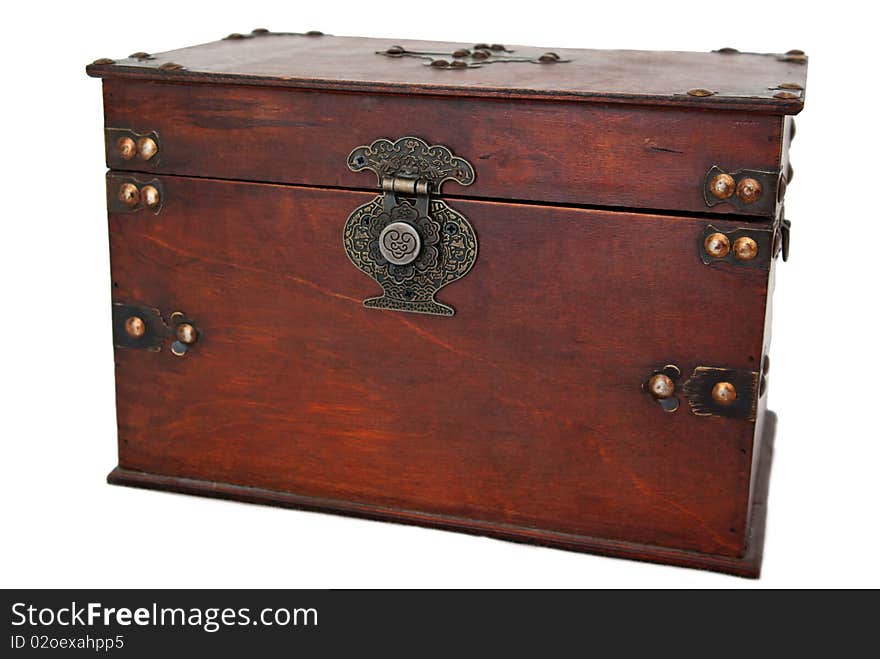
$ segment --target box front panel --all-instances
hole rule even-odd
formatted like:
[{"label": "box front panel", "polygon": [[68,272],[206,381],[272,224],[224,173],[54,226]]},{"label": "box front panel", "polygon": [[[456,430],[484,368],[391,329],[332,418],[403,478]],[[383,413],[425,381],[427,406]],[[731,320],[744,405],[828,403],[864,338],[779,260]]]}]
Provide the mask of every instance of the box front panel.
[{"label": "box front panel", "polygon": [[[116,348],[120,467],[132,470],[235,484],[398,509],[735,556],[744,550],[754,421],[692,414],[687,403],[668,414],[641,388],[657,367],[676,363],[686,376],[701,365],[756,371],[761,361],[768,270],[723,262],[704,265],[698,247],[709,220],[465,200],[448,202],[468,217],[479,239],[479,255],[469,275],[439,291],[438,300],[456,308],[453,318],[363,308],[363,300],[379,293],[377,285],[348,262],[341,233],[348,214],[375,196],[371,193],[160,176],[160,211],[110,212],[113,302],[157,308],[166,324],[179,311],[198,329],[198,341],[178,357],[167,342],[158,350]],[[729,232],[743,225],[712,219],[718,229]],[[119,181],[110,175],[111,199]]]}]

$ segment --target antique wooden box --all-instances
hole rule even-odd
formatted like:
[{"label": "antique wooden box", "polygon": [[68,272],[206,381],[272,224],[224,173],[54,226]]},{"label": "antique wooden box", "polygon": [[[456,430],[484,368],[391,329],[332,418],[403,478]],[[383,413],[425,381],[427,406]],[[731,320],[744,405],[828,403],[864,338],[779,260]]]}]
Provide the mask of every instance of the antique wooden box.
[{"label": "antique wooden box", "polygon": [[407,522],[571,549],[755,576],[759,574],[774,416],[766,411],[770,305],[774,269],[789,240],[782,200],[792,172],[786,153],[804,100],[806,57],[799,51],[777,54],[565,50],[352,38],[256,30],[193,48],[93,62],[86,71],[103,80],[117,403],[119,466],[108,477],[114,483]]}]

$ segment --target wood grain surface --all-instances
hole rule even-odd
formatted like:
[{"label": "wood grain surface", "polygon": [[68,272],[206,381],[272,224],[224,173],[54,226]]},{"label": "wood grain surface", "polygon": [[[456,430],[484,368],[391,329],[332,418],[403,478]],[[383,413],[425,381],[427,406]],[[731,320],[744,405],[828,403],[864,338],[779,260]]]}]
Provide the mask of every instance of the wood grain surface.
[{"label": "wood grain surface", "polygon": [[[120,348],[116,350],[120,466],[123,470],[257,488],[378,508],[401,509],[496,524],[734,557],[745,555],[754,421],[694,416],[686,408],[666,414],[640,387],[656,367],[675,362],[686,374],[699,365],[758,370],[762,357],[768,272],[721,262],[707,267],[699,259],[698,240],[707,219],[465,200],[450,201],[474,224],[481,251],[472,272],[437,295],[458,312],[452,319],[364,309],[361,300],[378,292],[377,285],[347,262],[340,231],[349,213],[374,195],[364,192],[160,176],[164,195],[162,212],[109,215],[114,300],[185,312],[197,324],[201,339],[186,356]],[[722,231],[742,223],[712,219]]]},{"label": "wood grain surface", "polygon": [[738,213],[774,216],[774,206],[737,209],[727,202],[708,208],[702,195],[706,172],[715,164],[730,172],[742,169],[774,171],[780,170],[784,117],[727,112],[598,104],[314,92],[253,87],[193,85],[108,80],[104,84],[106,127],[159,133],[160,151],[151,162],[120,159],[109,144],[108,167],[190,176],[351,188],[375,188],[376,180],[370,172],[351,172],[346,165],[350,150],[383,137],[391,139],[413,135],[433,144],[443,144],[475,166],[477,180],[466,189],[448,182],[442,192],[450,196],[723,214]]},{"label": "wood grain surface", "polygon": [[[376,54],[398,44],[408,51],[437,52],[437,58],[454,59],[447,54],[463,47],[472,48],[475,44],[347,37],[288,35],[266,35],[250,38],[225,40],[157,54],[148,59],[131,57],[87,67],[89,75],[111,78],[157,79],[212,84],[224,82],[236,84],[391,93],[590,101],[682,106],[704,109],[732,109],[781,115],[794,114],[802,110],[806,83],[806,58],[800,55],[742,53],[564,49],[510,45],[514,55],[536,58],[550,50],[569,62],[552,64],[506,63],[459,70],[445,70],[425,65],[425,59],[392,58]],[[703,97],[688,95],[691,89],[705,89],[713,94]],[[779,99],[780,85],[790,85]],[[165,70],[170,63],[183,68]]]}]

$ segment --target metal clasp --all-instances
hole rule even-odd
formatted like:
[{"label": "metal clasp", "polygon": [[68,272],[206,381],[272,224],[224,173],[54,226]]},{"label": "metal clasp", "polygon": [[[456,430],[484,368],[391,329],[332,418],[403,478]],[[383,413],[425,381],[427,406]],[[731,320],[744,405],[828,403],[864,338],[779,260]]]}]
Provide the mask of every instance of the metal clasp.
[{"label": "metal clasp", "polygon": [[365,307],[449,316],[454,314],[454,308],[436,301],[435,295],[440,288],[461,278],[471,269],[477,257],[477,238],[471,225],[463,215],[432,195],[438,194],[443,183],[449,180],[468,186],[476,179],[473,167],[467,160],[456,156],[444,145],[430,145],[417,137],[404,137],[395,141],[380,139],[369,145],[355,148],[348,157],[348,166],[352,171],[372,170],[383,193],[351,213],[345,225],[343,239],[346,254],[355,266],[382,286],[383,296],[364,300]]}]

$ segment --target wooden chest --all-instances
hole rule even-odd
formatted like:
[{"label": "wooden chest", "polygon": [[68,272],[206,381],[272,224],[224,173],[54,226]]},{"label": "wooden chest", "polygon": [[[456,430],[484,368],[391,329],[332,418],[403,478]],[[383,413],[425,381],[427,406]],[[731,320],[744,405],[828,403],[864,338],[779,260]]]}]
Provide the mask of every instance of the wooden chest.
[{"label": "wooden chest", "polygon": [[804,98],[806,58],[801,52],[754,54],[725,49],[709,53],[568,50],[351,38],[257,30],[193,48],[94,62],[86,71],[103,79],[119,455],[109,482],[418,524],[578,550],[758,576],[774,418],[766,409],[770,307],[774,269],[789,240],[782,199],[793,172],[786,154]]}]

